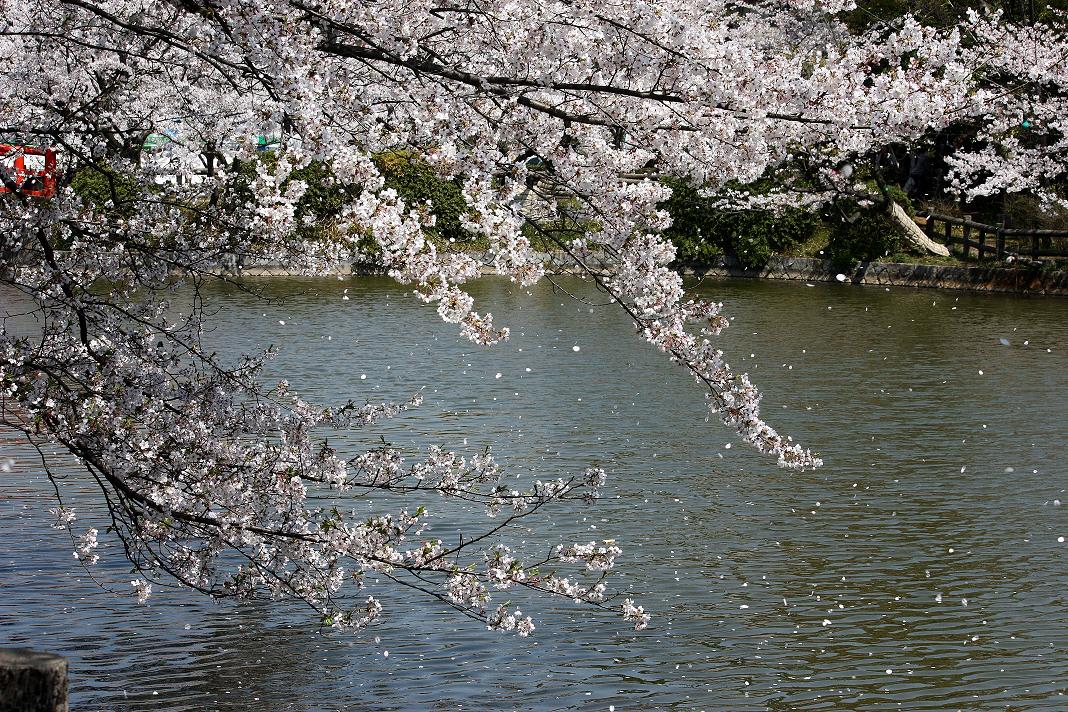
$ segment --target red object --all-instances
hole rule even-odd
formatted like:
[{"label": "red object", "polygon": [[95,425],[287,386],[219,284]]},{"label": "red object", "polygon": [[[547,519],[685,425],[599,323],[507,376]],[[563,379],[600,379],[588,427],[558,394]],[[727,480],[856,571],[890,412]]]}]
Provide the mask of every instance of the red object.
[{"label": "red object", "polygon": [[[56,179],[57,169],[56,154],[53,149],[5,144],[0,144],[0,193],[15,193],[38,198],[53,198],[56,193]],[[26,167],[26,156],[38,156],[43,158],[30,162],[41,165]]]}]

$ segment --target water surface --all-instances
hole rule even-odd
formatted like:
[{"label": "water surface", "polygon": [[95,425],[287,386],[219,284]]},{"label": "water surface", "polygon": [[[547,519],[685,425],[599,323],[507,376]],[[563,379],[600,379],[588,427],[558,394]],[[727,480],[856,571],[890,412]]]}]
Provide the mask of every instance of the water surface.
[{"label": "water surface", "polygon": [[[792,473],[749,451],[716,422],[706,422],[702,393],[685,373],[635,337],[630,322],[583,281],[565,283],[591,302],[578,302],[546,285],[527,290],[486,278],[472,288],[513,338],[492,350],[471,346],[400,286],[381,278],[348,280],[269,279],[254,283],[281,301],[264,302],[233,288],[216,288],[208,297],[217,313],[210,338],[224,353],[280,346],[270,377],[285,377],[307,397],[326,402],[405,397],[425,385],[425,406],[375,430],[342,437],[344,448],[372,445],[379,435],[410,449],[433,443],[472,452],[489,445],[520,479],[555,477],[597,463],[611,472],[606,498],[590,509],[561,510],[526,535],[531,542],[615,537],[625,549],[618,586],[634,591],[655,616],[649,630],[635,634],[615,618],[561,603],[536,610],[537,633],[527,640],[491,632],[399,593],[385,599],[389,618],[363,636],[322,636],[302,609],[275,603],[214,605],[184,591],[160,591],[146,606],[106,593],[74,565],[69,539],[47,527],[50,488],[27,453],[5,433],[0,449],[17,460],[0,493],[0,644],[46,648],[70,657],[75,710],[599,709],[744,710],[1068,710],[1068,543],[1068,505],[1068,426],[1068,300],[831,285],[722,280],[694,287],[725,302],[734,321],[721,340],[729,362],[762,386],[769,421],[820,452],[827,464],[816,472]],[[101,580],[122,582],[126,570],[112,548],[101,561]]]}]

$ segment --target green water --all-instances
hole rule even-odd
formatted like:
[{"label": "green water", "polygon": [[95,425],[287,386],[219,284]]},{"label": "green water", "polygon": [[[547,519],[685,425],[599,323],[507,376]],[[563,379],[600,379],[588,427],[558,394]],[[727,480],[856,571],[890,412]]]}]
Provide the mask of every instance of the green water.
[{"label": "green water", "polygon": [[[146,607],[103,592],[73,567],[69,541],[46,527],[49,485],[8,435],[0,448],[19,457],[0,499],[0,640],[58,651],[71,657],[76,709],[297,710],[369,709],[820,710],[1064,710],[1068,702],[1068,543],[1068,469],[1068,300],[791,283],[724,281],[695,285],[695,290],[723,301],[734,320],[720,341],[733,367],[749,372],[765,392],[764,411],[773,425],[821,453],[827,464],[817,472],[789,473],[743,447],[715,422],[706,422],[702,393],[686,374],[638,339],[627,320],[584,281],[564,284],[591,302],[579,302],[545,284],[528,291],[489,278],[473,285],[475,295],[513,335],[507,345],[473,348],[400,286],[384,279],[272,280],[253,282],[279,301],[263,302],[232,288],[209,293],[216,329],[208,336],[224,353],[280,346],[272,371],[314,400],[400,398],[425,385],[426,405],[375,431],[341,438],[344,449],[370,444],[380,435],[410,449],[433,443],[473,452],[489,444],[519,479],[553,477],[597,463],[611,472],[606,497],[592,508],[560,509],[522,535],[530,544],[613,537],[625,548],[617,581],[655,614],[649,630],[635,634],[615,618],[559,603],[534,610],[538,631],[528,640],[496,634],[402,594],[386,595],[386,622],[359,637],[322,637],[302,610],[278,604],[212,605],[182,591],[163,591]],[[121,579],[124,570],[113,548],[101,564]]]}]

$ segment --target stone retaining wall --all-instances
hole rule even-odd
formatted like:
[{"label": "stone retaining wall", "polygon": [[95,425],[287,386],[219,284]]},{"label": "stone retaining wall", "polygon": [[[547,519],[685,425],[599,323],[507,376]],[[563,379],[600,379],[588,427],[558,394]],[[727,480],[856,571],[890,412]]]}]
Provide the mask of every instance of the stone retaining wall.
[{"label": "stone retaining wall", "polygon": [[[845,274],[845,280],[855,284],[1038,294],[1045,295],[1068,296],[1068,271],[1045,271],[1030,268],[984,267],[969,267],[873,262],[860,264],[854,271]],[[723,258],[719,264],[707,269],[685,271],[687,275],[709,277],[734,277],[821,282],[836,282],[839,272],[828,260],[794,257],[773,257],[762,269],[745,269],[735,258]],[[544,254],[548,272],[555,274],[578,274],[582,272],[566,254]],[[245,276],[279,276],[293,273],[284,267],[276,265],[247,266],[242,272]],[[593,270],[610,271],[611,265],[596,252],[583,256],[586,262]],[[373,264],[352,265],[351,270],[343,270],[343,274],[380,274],[384,272],[381,266]],[[493,271],[486,266],[484,273],[489,274]]]},{"label": "stone retaining wall", "polygon": [[[545,264],[547,273],[555,275],[574,275],[585,274],[585,270],[578,266],[569,255],[563,252],[538,253],[537,257]],[[229,274],[253,277],[282,276],[295,276],[299,274],[284,265],[263,262],[265,263],[244,263],[239,270],[235,267],[222,271]],[[387,271],[383,264],[372,261],[347,265],[331,273],[337,275],[385,275]],[[612,264],[601,251],[591,250],[582,255],[583,262],[591,269],[600,272],[611,272]],[[483,264],[481,273],[486,276],[496,274],[492,267],[493,257],[487,252],[471,252],[468,256]]]},{"label": "stone retaining wall", "polygon": [[[1032,268],[982,267],[969,267],[873,262],[860,264],[854,271],[844,274],[846,281],[856,284],[907,287],[952,289],[1068,296],[1068,271],[1044,271]],[[719,265],[694,273],[703,276],[739,277],[822,282],[838,281],[839,270],[832,267],[830,261],[808,258],[786,257],[773,257],[762,269],[745,269],[734,258],[724,258]]]}]

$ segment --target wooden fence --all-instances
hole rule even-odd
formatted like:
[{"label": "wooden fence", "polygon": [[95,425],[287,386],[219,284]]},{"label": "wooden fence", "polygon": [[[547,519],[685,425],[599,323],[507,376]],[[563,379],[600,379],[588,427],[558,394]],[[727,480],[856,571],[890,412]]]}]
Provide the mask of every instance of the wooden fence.
[{"label": "wooden fence", "polygon": [[1068,230],[1019,229],[1007,227],[1004,222],[994,225],[975,222],[966,216],[962,218],[935,213],[931,213],[927,218],[924,228],[927,235],[933,240],[941,242],[948,247],[957,244],[965,258],[969,257],[971,249],[975,249],[979,259],[992,258],[1003,260],[1008,256],[1029,257],[1036,260],[1044,257],[1059,258],[1068,258]]}]

